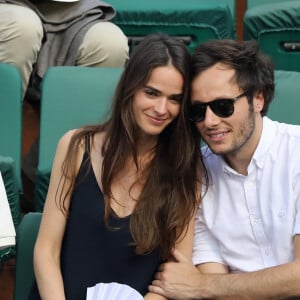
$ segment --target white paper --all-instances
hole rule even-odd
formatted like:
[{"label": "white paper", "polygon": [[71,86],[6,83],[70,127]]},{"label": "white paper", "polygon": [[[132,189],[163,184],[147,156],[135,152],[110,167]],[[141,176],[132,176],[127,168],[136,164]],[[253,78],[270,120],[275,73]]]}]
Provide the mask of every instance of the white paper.
[{"label": "white paper", "polygon": [[0,249],[10,246],[16,245],[15,244],[15,238],[16,234],[9,205],[5,188],[2,178],[1,173],[0,174]]},{"label": "white paper", "polygon": [[144,299],[142,295],[137,291],[131,287],[127,285],[114,282],[110,283],[99,283],[92,287],[87,288],[87,296],[86,300],[138,300],[142,300]]}]

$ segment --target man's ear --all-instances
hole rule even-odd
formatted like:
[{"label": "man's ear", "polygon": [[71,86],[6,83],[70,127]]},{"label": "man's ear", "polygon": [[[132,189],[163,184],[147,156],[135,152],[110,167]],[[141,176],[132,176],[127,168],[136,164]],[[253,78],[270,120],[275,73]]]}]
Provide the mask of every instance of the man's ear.
[{"label": "man's ear", "polygon": [[256,92],[253,97],[253,101],[254,111],[257,112],[261,112],[263,110],[264,104],[264,97],[262,92]]}]

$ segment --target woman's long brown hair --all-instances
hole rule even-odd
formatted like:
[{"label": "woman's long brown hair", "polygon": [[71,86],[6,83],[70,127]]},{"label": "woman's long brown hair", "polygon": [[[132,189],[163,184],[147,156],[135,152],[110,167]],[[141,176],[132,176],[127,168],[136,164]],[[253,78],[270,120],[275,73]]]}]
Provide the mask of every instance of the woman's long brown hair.
[{"label": "woman's long brown hair", "polygon": [[189,91],[189,74],[190,56],[183,42],[168,36],[159,34],[146,37],[134,50],[124,69],[116,90],[110,119],[104,124],[81,128],[72,137],[67,155],[63,165],[63,176],[61,184],[65,184],[66,180],[70,181],[70,187],[63,195],[59,195],[59,205],[66,214],[64,199],[73,192],[75,184],[75,162],[79,147],[84,141],[84,137],[89,136],[93,137],[97,132],[106,132],[102,149],[103,160],[102,171],[102,185],[105,202],[105,219],[107,224],[112,211],[109,201],[112,197],[111,186],[116,175],[125,165],[128,158],[133,157],[138,170],[138,161],[137,146],[139,142],[138,126],[134,118],[132,107],[132,99],[137,90],[146,84],[154,68],[161,66],[172,65],[182,74],[184,80],[183,91],[183,98],[179,115],[158,137],[158,141],[153,151],[153,158],[144,171],[145,177],[141,179],[144,184],[142,190],[130,219],[130,229],[136,248],[136,254],[146,254],[155,249],[159,249],[163,259],[168,258],[171,250],[180,236],[184,236],[184,231],[193,215],[198,204],[198,195],[200,180],[197,175],[200,167],[200,175],[207,174],[199,151],[200,141],[199,134],[194,126],[188,122],[187,110],[190,104]]}]

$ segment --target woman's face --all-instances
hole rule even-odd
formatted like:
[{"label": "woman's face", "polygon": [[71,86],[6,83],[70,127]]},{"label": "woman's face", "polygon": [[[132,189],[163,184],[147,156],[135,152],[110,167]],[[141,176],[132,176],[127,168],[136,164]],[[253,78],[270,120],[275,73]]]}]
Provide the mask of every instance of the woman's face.
[{"label": "woman's face", "polygon": [[132,106],[135,119],[142,133],[147,136],[157,136],[178,116],[183,98],[183,87],[184,81],[182,76],[177,69],[175,69],[171,64],[166,66],[158,67],[153,69],[148,81],[145,85],[138,89],[133,98]]}]

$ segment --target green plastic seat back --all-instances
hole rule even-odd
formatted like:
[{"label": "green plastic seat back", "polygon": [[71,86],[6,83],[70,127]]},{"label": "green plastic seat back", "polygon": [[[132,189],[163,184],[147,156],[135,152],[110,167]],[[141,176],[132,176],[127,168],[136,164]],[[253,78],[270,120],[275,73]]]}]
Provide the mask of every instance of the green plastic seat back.
[{"label": "green plastic seat back", "polygon": [[0,114],[0,155],[11,157],[14,161],[15,174],[16,174],[20,191],[22,190],[21,181],[21,160],[22,126],[22,86],[21,77],[18,69],[13,65],[4,63],[0,63],[0,101],[1,105]]},{"label": "green plastic seat back", "polygon": [[236,14],[236,1],[239,1],[237,0],[217,0],[218,2],[225,3],[227,4],[231,12],[231,14],[233,18],[233,20],[235,20]]},{"label": "green plastic seat back", "polygon": [[300,71],[300,1],[284,1],[267,4],[263,4],[254,6],[246,11],[244,18],[244,39],[248,40],[252,39],[257,40],[263,52],[271,56],[274,60],[276,69],[281,70]]},{"label": "green plastic seat back", "polygon": [[43,78],[42,86],[41,103],[40,128],[39,155],[39,161],[37,171],[35,194],[35,207],[36,211],[42,211],[48,187],[50,173],[57,144],[61,136],[69,130],[83,126],[102,122],[107,119],[110,113],[110,109],[116,86],[122,72],[122,68],[96,68],[75,66],[73,67],[50,67]]},{"label": "green plastic seat back", "polygon": [[128,1],[120,0],[111,0],[110,3],[115,7],[117,12],[116,16],[112,21],[120,27],[128,37],[131,48],[143,37],[152,33],[162,32],[170,35],[179,37],[185,41],[191,52],[199,44],[210,39],[235,38],[235,24],[229,7],[226,1],[200,0],[180,0],[164,1],[158,0],[150,1],[132,0]]},{"label": "green plastic seat back", "polygon": [[[0,156],[0,170],[3,181],[5,188],[10,209],[13,221],[15,227],[16,229],[20,221],[20,207],[19,198],[20,196],[14,161],[11,157]],[[0,262],[5,261],[14,257],[15,255],[15,246],[10,246],[12,247],[7,247],[1,250],[0,251]]]},{"label": "green plastic seat back", "polygon": [[285,2],[287,1],[279,0],[246,0],[247,8],[251,8],[258,5],[267,4],[273,4],[277,2]]},{"label": "green plastic seat back", "polygon": [[231,14],[233,22],[234,30],[234,35],[236,38],[236,15],[237,17],[236,10],[236,1],[241,1],[239,0],[213,0],[221,3],[224,3],[229,7]]},{"label": "green plastic seat back", "polygon": [[299,115],[300,107],[300,101],[299,97],[300,85],[300,72],[286,71],[275,71],[275,96],[273,100],[270,105],[268,115],[271,119],[286,123],[300,125],[300,113]]},{"label": "green plastic seat back", "polygon": [[39,228],[42,214],[37,212],[25,214],[17,229],[17,245],[15,277],[14,290],[14,300],[21,300],[28,299],[29,293],[34,281],[33,256],[33,251]]}]

